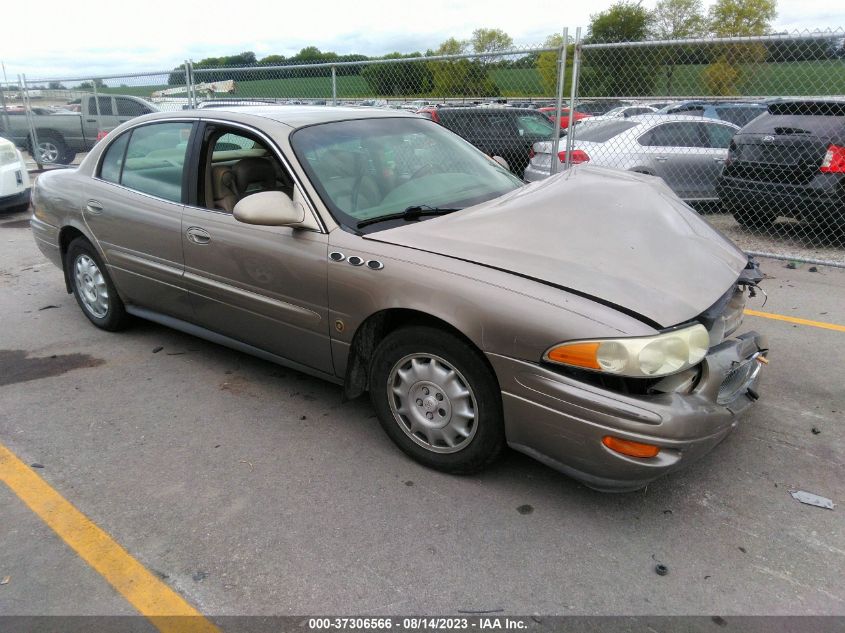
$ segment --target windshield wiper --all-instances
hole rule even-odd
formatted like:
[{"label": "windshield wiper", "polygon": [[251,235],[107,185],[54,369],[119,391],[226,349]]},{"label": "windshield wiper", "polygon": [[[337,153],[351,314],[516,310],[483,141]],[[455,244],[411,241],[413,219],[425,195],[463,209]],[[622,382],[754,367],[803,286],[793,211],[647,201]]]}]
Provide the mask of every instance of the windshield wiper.
[{"label": "windshield wiper", "polygon": [[459,207],[434,207],[427,205],[413,205],[408,207],[402,213],[395,213],[363,220],[359,221],[356,226],[358,228],[385,221],[400,219],[407,221],[417,220],[421,217],[443,215],[463,209]]}]

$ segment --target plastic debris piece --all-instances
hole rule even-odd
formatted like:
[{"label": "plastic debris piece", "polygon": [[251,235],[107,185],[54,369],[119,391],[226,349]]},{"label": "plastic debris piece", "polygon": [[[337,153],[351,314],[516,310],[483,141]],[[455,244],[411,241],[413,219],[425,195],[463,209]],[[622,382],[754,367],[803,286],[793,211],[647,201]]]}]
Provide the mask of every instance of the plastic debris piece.
[{"label": "plastic debris piece", "polygon": [[1,579],[0,580],[0,585],[6,585],[10,583],[11,577],[10,576],[6,576]]},{"label": "plastic debris piece", "polygon": [[658,575],[662,576],[666,576],[667,575],[669,571],[667,566],[663,564],[659,564],[655,566],[655,571]]},{"label": "plastic debris piece", "polygon": [[793,498],[804,504],[811,505],[832,510],[834,509],[834,503],[830,499],[808,492],[799,490],[797,491],[789,491]]},{"label": "plastic debris piece", "polygon": [[156,346],[152,351],[153,354],[155,354],[163,350],[164,349],[163,346]]}]

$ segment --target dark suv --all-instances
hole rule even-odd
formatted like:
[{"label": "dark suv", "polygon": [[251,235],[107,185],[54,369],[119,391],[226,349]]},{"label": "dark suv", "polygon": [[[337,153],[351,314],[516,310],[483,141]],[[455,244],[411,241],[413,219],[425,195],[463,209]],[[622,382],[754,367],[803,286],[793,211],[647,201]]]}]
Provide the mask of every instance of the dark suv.
[{"label": "dark suv", "polygon": [[553,123],[536,109],[504,107],[442,107],[427,115],[434,120],[462,137],[490,156],[500,156],[507,161],[511,171],[521,178],[529,161],[529,155],[534,142],[550,140],[554,132]]},{"label": "dark suv", "polygon": [[753,228],[767,228],[781,215],[828,225],[845,226],[845,100],[791,100],[770,103],[766,112],[741,129],[733,138],[717,190],[720,200],[742,226]]}]

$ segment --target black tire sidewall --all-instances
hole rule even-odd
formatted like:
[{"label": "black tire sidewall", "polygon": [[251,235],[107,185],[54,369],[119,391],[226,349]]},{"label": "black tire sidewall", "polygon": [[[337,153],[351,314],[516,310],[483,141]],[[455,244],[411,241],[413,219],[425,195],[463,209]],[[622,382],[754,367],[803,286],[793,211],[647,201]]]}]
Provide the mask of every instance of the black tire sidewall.
[{"label": "black tire sidewall", "polygon": [[[66,273],[74,296],[82,312],[95,326],[108,331],[114,331],[124,328],[128,318],[123,304],[103,262],[99,255],[90,243],[84,238],[78,237],[70,243],[65,256],[65,262]],[[109,293],[109,308],[105,317],[99,318],[90,313],[81,298],[74,273],[74,264],[78,256],[85,254],[93,259],[102,274]]]},{"label": "black tire sidewall", "polygon": [[[393,331],[380,343],[374,353],[369,372],[370,397],[382,427],[394,443],[410,457],[430,468],[454,474],[469,474],[483,469],[498,457],[505,445],[505,438],[500,389],[493,373],[478,351],[464,340],[448,332],[427,326],[412,326]],[[477,430],[469,445],[458,452],[442,454],[430,451],[412,441],[400,427],[391,410],[386,386],[388,377],[395,363],[406,356],[415,353],[429,353],[443,358],[460,372],[472,388],[478,409],[476,418]]]},{"label": "black tire sidewall", "polygon": [[[52,133],[47,133],[45,132],[38,136],[39,143],[44,142],[50,142],[56,146],[58,153],[57,158],[54,164],[68,164],[73,160],[68,161],[67,158],[69,151],[67,146],[63,139]],[[30,142],[30,146],[33,146],[32,142]],[[30,153],[34,156],[34,151]]]}]

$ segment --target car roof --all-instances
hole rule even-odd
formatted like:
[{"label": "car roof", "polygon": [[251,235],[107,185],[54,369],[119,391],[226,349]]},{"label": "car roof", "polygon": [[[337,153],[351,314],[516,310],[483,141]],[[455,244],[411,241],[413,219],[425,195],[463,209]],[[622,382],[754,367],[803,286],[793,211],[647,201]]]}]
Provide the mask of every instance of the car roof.
[{"label": "car roof", "polygon": [[160,113],[144,116],[145,121],[169,118],[207,118],[211,117],[218,118],[223,114],[244,115],[268,119],[296,129],[315,124],[356,119],[391,118],[422,118],[414,113],[395,109],[382,109],[370,107],[356,107],[346,106],[340,107],[292,105],[249,105],[245,106],[229,105],[223,107]]},{"label": "car roof", "polygon": [[651,123],[655,124],[669,122],[696,122],[700,123],[728,125],[739,129],[739,127],[727,121],[704,118],[697,116],[665,114],[655,112],[627,117],[622,120],[634,121],[640,124],[644,124]]}]

